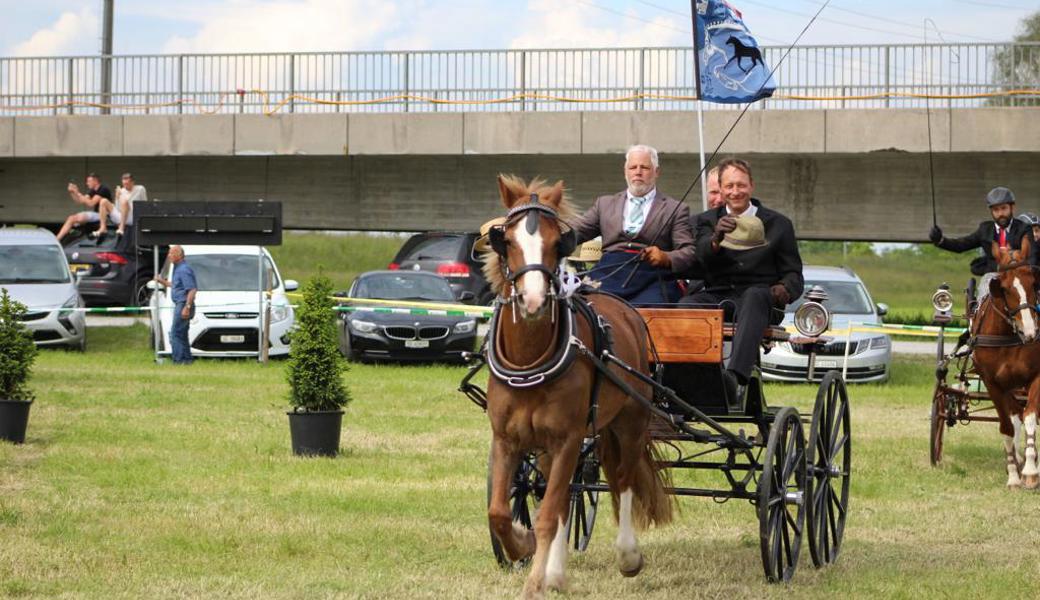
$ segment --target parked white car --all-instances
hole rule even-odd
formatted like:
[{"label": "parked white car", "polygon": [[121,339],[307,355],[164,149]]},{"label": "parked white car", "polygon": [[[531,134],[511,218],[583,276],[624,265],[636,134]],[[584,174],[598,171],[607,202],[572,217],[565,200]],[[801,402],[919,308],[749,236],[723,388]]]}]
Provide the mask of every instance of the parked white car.
[{"label": "parked white car", "polygon": [[67,346],[85,351],[85,316],[83,311],[73,310],[84,306],[61,245],[52,232],[42,229],[14,228],[0,228],[0,287],[7,289],[11,298],[25,305],[28,309],[22,320],[31,332],[37,346]]},{"label": "parked white car", "polygon": [[[188,337],[193,357],[228,357],[257,356],[259,351],[259,331],[262,315],[258,289],[258,256],[261,248],[254,246],[221,246],[185,245],[185,260],[195,272],[198,291],[195,299],[196,311],[189,327]],[[298,282],[291,280],[283,280],[268,251],[263,248],[265,281],[262,288],[272,287],[271,314],[268,335],[271,356],[286,355],[289,351],[288,333],[294,326],[294,312],[286,293],[298,289]],[[157,313],[161,332],[159,355],[170,355],[169,333],[172,326],[174,305],[169,290],[154,282],[150,285],[154,290],[150,304]],[[172,263],[162,268],[162,277],[172,281]],[[154,336],[156,316],[151,319]]]}]

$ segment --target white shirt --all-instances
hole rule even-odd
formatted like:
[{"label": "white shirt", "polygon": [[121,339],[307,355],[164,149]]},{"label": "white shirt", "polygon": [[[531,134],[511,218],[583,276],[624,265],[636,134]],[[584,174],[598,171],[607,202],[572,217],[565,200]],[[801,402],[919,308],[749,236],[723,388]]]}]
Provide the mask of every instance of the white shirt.
[{"label": "white shirt", "polygon": [[[757,212],[757,208],[754,204],[749,202],[748,208],[745,209],[745,211],[738,215],[734,215],[738,217],[745,216],[756,216]],[[730,208],[727,203],[726,208],[726,213],[733,216],[733,211]]]},{"label": "white shirt", "polygon": [[[656,195],[656,188],[653,188],[643,197],[647,200],[642,204],[643,222],[645,224],[647,218]],[[623,211],[623,217],[627,223],[629,214],[631,207],[631,204],[634,197],[630,191],[626,191],[626,202]]]}]

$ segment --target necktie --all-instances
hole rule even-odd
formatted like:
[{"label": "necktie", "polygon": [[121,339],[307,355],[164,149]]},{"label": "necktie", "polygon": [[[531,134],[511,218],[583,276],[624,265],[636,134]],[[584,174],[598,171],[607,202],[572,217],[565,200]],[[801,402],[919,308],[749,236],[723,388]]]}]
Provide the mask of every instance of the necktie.
[{"label": "necktie", "polygon": [[645,219],[643,206],[646,202],[646,197],[632,197],[629,202],[629,209],[628,214],[625,220],[625,234],[632,236],[638,233],[644,224]]},{"label": "necktie", "polygon": [[1006,232],[1006,228],[999,228],[999,247],[1007,247]]}]

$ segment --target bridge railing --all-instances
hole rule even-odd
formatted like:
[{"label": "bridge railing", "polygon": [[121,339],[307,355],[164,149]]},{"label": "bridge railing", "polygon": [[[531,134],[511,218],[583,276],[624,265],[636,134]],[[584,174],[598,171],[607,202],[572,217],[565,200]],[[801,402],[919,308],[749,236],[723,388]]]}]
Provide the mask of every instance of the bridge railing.
[{"label": "bridge railing", "polygon": [[[695,109],[694,51],[687,47],[637,48],[346,52],[262,54],[211,54],[0,58],[0,114],[137,114],[303,112],[406,112],[688,110]],[[925,107],[925,95],[932,107],[1022,106],[1040,104],[1038,95],[1014,95],[1007,92],[1040,88],[1040,43],[962,44],[795,46],[776,71],[777,95],[756,105],[756,109]],[[766,64],[777,65],[787,48],[763,47]],[[102,90],[103,70],[110,69],[111,90]],[[708,110],[735,108],[706,103]]]}]

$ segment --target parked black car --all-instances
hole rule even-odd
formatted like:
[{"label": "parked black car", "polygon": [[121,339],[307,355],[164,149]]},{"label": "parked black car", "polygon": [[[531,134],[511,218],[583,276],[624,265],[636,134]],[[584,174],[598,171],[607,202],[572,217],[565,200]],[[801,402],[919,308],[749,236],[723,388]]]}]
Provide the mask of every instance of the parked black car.
[{"label": "parked black car", "polygon": [[[70,269],[79,278],[78,289],[87,306],[147,306],[150,292],[145,285],[154,276],[153,251],[151,247],[135,248],[132,232],[119,237],[112,231],[99,238],[93,238],[84,231],[73,230],[63,245]],[[160,251],[160,267],[165,259],[167,250],[164,246]]]},{"label": "parked black car", "polygon": [[[413,361],[462,361],[462,353],[473,351],[477,333],[476,319],[472,316],[413,315],[382,311],[377,307],[367,308],[359,307],[357,311],[340,313],[337,323],[341,353],[350,360],[377,359]],[[348,293],[336,295],[354,298],[452,303],[456,298],[446,280],[438,275],[422,272],[402,271],[373,271],[362,274],[354,281]],[[356,306],[355,302],[341,305]]]},{"label": "parked black car", "polygon": [[[408,239],[388,266],[389,270],[408,270],[433,272],[444,277],[448,281],[457,301],[487,305],[495,298],[482,271],[482,263],[474,258],[472,251],[473,245],[478,236],[476,233],[442,232],[427,232],[414,235]],[[464,296],[463,292],[469,292],[472,296]]]}]

